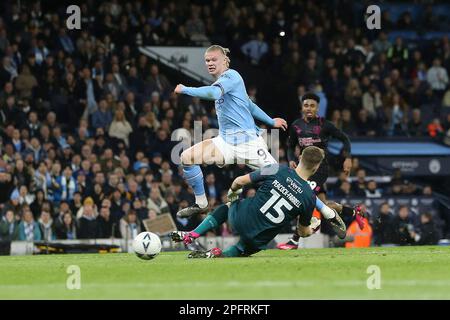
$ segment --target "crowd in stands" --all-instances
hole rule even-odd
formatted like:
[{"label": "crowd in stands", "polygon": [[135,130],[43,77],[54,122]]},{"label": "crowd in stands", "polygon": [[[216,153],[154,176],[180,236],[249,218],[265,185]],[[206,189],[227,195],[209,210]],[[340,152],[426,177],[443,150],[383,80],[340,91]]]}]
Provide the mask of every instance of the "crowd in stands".
[{"label": "crowd in stands", "polygon": [[[179,127],[192,132],[194,120],[202,121],[203,130],[217,127],[215,109],[199,100],[181,97],[173,93],[174,83],[160,72],[159,66],[137,50],[140,45],[203,45],[219,43],[232,48],[232,55],[247,57],[251,65],[267,69],[298,87],[298,93],[312,88],[323,94],[331,121],[351,135],[398,135],[443,137],[450,128],[450,116],[442,120],[442,110],[450,105],[448,74],[450,63],[450,43],[446,37],[429,46],[410,49],[400,38],[389,44],[384,31],[371,40],[347,23],[348,12],[341,8],[335,12],[319,1],[243,1],[239,3],[215,0],[207,4],[201,1],[179,3],[172,1],[85,1],[80,3],[82,22],[81,30],[67,30],[65,6],[59,5],[50,14],[41,1],[2,3],[0,21],[0,239],[36,240],[123,237],[132,238],[144,228],[141,222],[167,212],[171,214],[179,230],[191,230],[203,217],[177,218],[175,212],[193,202],[194,195],[183,181],[180,168],[173,163],[171,153],[176,142],[170,140],[172,132]],[[222,203],[232,178],[249,171],[243,164],[223,169],[205,167],[206,192],[212,207]],[[353,186],[343,181],[335,190],[344,194],[355,192],[371,197],[382,193],[371,180],[362,188],[362,179]],[[285,161],[283,143],[280,150],[281,162]],[[246,194],[251,197],[256,190],[248,189]],[[229,233],[224,225],[218,233]],[[397,185],[392,185],[392,194],[397,192]],[[362,177],[363,170],[354,173]],[[433,119],[423,120],[425,114]]]}]

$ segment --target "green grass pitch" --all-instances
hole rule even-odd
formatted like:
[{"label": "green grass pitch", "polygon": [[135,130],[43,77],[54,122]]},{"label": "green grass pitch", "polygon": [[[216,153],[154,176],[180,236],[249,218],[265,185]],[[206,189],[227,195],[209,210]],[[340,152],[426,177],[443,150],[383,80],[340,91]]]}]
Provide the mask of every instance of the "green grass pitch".
[{"label": "green grass pitch", "polygon": [[[388,247],[360,249],[308,249],[292,251],[267,250],[248,258],[210,259],[187,259],[187,252],[162,252],[156,259],[148,261],[141,260],[132,254],[93,254],[71,255],[9,256],[0,257],[0,299],[450,299],[450,247]],[[66,269],[71,265],[78,265],[81,271],[81,290],[67,290],[66,283],[69,276]],[[367,273],[367,268],[371,265],[379,266],[381,273],[381,289],[367,289],[367,279],[372,275]]]}]

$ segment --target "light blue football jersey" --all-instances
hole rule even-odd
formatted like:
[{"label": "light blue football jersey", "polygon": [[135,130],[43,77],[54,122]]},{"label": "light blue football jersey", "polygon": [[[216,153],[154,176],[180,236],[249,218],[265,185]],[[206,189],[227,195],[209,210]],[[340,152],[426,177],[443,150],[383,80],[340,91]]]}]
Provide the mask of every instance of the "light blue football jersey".
[{"label": "light blue football jersey", "polygon": [[236,71],[232,69],[228,69],[211,85],[218,86],[222,91],[222,96],[217,100],[215,100],[215,105],[219,126],[219,134],[227,143],[235,145],[250,141],[256,139],[260,133],[260,129],[256,125],[253,117],[249,109],[249,99],[244,82],[240,74]]}]

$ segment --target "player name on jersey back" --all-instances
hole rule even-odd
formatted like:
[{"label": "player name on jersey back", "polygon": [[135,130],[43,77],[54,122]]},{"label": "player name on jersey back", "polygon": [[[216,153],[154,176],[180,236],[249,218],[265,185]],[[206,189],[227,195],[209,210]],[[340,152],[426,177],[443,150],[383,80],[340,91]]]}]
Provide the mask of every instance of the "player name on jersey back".
[{"label": "player name on jersey back", "polygon": [[[300,200],[284,186],[277,180],[276,179],[272,181],[272,186],[288,199],[292,204],[298,208],[300,208],[301,204],[302,204]],[[290,188],[294,193],[298,194],[302,194],[304,192],[303,191],[302,187],[297,184],[294,180],[289,177],[287,177],[286,181],[288,188]]]}]

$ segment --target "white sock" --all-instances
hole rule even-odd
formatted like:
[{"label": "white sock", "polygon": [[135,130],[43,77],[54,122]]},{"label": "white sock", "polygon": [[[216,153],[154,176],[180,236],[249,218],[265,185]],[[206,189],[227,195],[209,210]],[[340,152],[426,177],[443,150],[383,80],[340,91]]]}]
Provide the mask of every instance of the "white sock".
[{"label": "white sock", "polygon": [[208,201],[205,193],[201,195],[195,195],[195,200],[196,204],[198,204],[200,208],[206,208],[208,205]]},{"label": "white sock", "polygon": [[324,218],[328,220],[334,218],[336,214],[336,211],[325,205],[320,211]]}]

